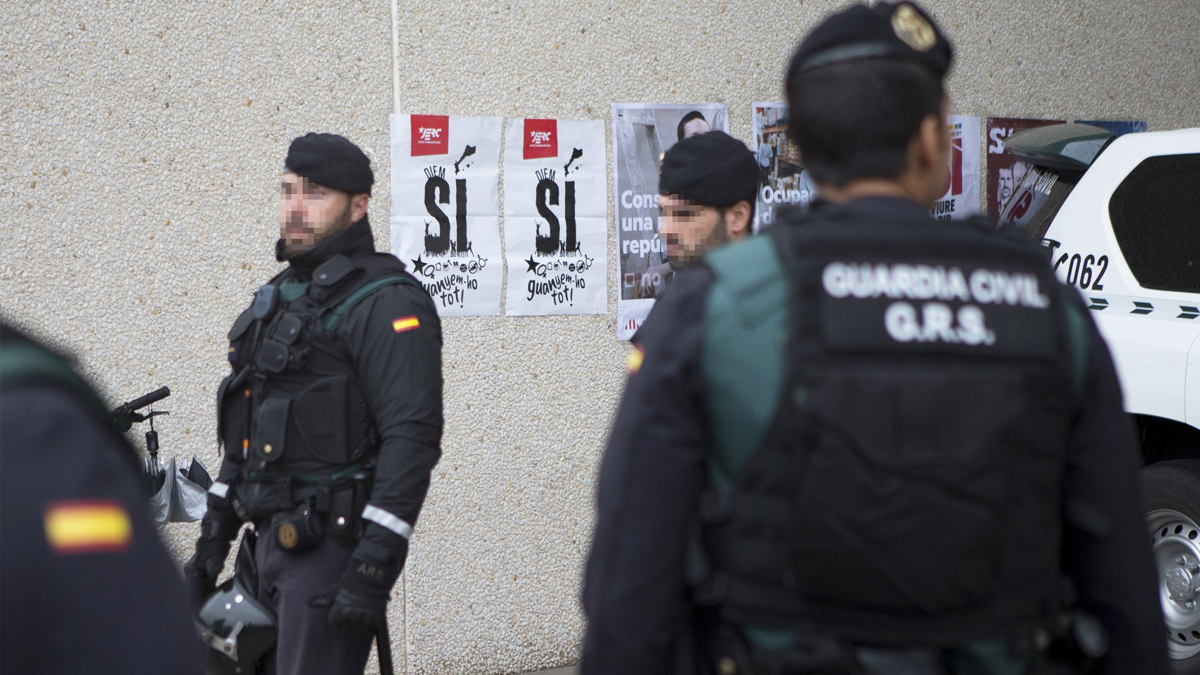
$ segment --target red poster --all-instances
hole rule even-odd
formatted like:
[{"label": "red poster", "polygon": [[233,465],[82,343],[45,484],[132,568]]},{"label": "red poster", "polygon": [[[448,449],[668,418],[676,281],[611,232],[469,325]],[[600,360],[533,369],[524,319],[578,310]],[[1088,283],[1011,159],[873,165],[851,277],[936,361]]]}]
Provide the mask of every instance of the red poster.
[{"label": "red poster", "polygon": [[1029,119],[1021,118],[992,118],[987,119],[987,213],[990,218],[996,219],[1028,168],[1025,163],[1016,161],[1012,154],[1005,149],[1004,140],[1016,132],[1038,127],[1063,123],[1062,120]]},{"label": "red poster", "polygon": [[558,153],[557,142],[557,119],[524,119],[523,160],[557,157]]},{"label": "red poster", "polygon": [[442,115],[411,115],[411,156],[438,155],[444,155],[448,153],[449,141],[448,135],[449,123],[449,117]]}]

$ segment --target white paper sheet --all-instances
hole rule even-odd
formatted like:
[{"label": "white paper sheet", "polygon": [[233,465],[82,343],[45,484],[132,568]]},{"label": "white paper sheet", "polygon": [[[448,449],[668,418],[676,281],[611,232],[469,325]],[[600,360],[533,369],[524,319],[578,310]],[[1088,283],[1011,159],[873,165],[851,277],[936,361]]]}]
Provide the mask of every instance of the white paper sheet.
[{"label": "white paper sheet", "polygon": [[507,124],[504,171],[505,215],[504,235],[508,274],[505,315],[601,314],[607,312],[607,208],[606,163],[603,120],[580,121],[537,119],[510,119]]},{"label": "white paper sheet", "polygon": [[391,115],[391,248],[432,296],[441,316],[499,315],[503,272],[498,197],[502,118],[414,115]]},{"label": "white paper sheet", "polygon": [[980,151],[981,143],[981,123],[979,117],[952,115],[947,118],[951,136],[951,145],[949,159],[950,176],[945,194],[934,203],[931,213],[935,218],[961,220],[980,213],[980,203],[979,192],[981,165]]}]

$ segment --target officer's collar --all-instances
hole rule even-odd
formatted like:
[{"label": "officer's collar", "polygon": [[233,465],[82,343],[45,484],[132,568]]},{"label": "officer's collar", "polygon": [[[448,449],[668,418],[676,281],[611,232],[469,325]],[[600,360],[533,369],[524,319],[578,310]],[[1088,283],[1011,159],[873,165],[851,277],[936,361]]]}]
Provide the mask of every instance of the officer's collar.
[{"label": "officer's collar", "polygon": [[305,281],[309,280],[313,271],[327,260],[338,254],[354,257],[375,252],[374,240],[368,218],[365,214],[364,217],[345,230],[317,244],[312,250],[288,260],[297,280]]},{"label": "officer's collar", "polygon": [[871,196],[854,199],[839,205],[834,205],[827,202],[823,203],[820,208],[840,211],[857,216],[891,218],[929,218],[929,211],[919,204],[906,198],[887,196]]}]

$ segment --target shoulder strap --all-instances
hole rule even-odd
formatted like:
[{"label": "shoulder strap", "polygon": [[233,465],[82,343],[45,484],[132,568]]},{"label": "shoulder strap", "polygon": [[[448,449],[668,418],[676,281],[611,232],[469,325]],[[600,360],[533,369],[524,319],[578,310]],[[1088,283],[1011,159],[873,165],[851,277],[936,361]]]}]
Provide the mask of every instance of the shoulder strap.
[{"label": "shoulder strap", "polygon": [[398,284],[408,284],[420,288],[420,284],[409,275],[396,275],[381,278],[367,283],[344,299],[333,309],[325,311],[321,316],[322,327],[327,331],[335,330],[342,316],[346,314],[355,306],[373,292],[383,287]]},{"label": "shoulder strap", "polygon": [[707,297],[705,312],[705,337],[702,355],[702,369],[707,405],[714,435],[713,453],[709,468],[710,476],[719,487],[732,490],[736,475],[757,449],[771,422],[782,390],[788,320],[788,286],[786,274],[771,236],[759,236],[723,248],[706,257],[706,263],[717,277]]},{"label": "shoulder strap", "polygon": [[786,301],[786,284],[784,280],[783,267],[772,238],[767,236],[756,236],[742,243],[724,247],[707,256],[706,262],[716,275],[718,284],[722,286],[737,303],[742,319],[752,325],[780,308]]}]

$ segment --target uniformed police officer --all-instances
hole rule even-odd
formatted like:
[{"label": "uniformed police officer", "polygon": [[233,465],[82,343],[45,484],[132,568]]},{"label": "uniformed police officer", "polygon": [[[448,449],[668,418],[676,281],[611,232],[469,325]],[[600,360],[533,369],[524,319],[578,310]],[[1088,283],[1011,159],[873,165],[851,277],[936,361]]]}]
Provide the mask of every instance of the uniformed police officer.
[{"label": "uniformed police officer", "polygon": [[644,298],[652,295],[655,278],[661,279],[698,263],[705,253],[728,242],[742,240],[751,233],[754,217],[757,168],[754,157],[745,144],[720,130],[685,137],[670,148],[663,157],[659,183],[660,235],[669,262],[651,268],[643,275],[641,283]]},{"label": "uniformed police officer", "polygon": [[1057,282],[1039,247],[1020,232],[997,232],[987,223],[934,222],[926,211],[944,189],[949,144],[943,79],[951,63],[951,47],[924,12],[909,2],[853,6],[826,19],[797,48],[787,78],[791,133],[822,197],[809,214],[787,210],[769,234],[715,251],[698,270],[680,274],[646,321],[600,473],[597,530],[586,572],[583,675],[680,671],[733,673],[1029,673],[1092,663],[1100,673],[1166,673],[1165,640],[1138,481],[1139,457],[1108,351],[1077,294]]},{"label": "uniformed police officer", "polygon": [[0,325],[0,463],[3,467],[0,504],[0,672],[66,674],[89,672],[144,674],[200,674],[202,650],[187,610],[186,590],[150,518],[147,506],[148,495],[135,451],[117,429],[98,395],[72,368],[69,361],[5,325]]},{"label": "uniformed police officer", "polygon": [[410,535],[428,488],[431,470],[439,458],[442,423],[441,327],[430,297],[392,254],[376,253],[366,211],[374,176],[364,152],[342,136],[310,133],[293,141],[287,155],[280,194],[280,237],[276,254],[288,267],[260,289],[229,332],[231,373],[221,384],[218,395],[219,433],[226,455],[212,490],[196,552],[185,571],[199,597],[210,593],[241,522],[252,522],[259,533],[255,554],[260,601],[278,615],[278,643],[267,670],[280,675],[362,673],[375,627],[383,625],[390,591],[405,563]]}]

